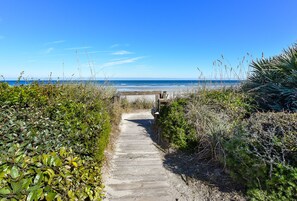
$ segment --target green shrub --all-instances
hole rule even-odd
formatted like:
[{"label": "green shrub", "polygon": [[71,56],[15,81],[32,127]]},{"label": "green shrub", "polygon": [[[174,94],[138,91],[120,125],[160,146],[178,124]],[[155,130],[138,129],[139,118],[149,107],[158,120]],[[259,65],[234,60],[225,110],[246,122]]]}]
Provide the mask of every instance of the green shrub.
[{"label": "green shrub", "polygon": [[162,137],[166,139],[174,146],[181,149],[188,149],[193,148],[192,144],[196,142],[195,136],[195,132],[194,128],[190,125],[185,117],[185,109],[187,101],[187,100],[182,98],[173,101],[168,105],[161,108],[160,116],[158,119],[158,124],[162,129]]},{"label": "green shrub", "polygon": [[85,200],[100,200],[103,195],[102,192],[103,186],[101,182],[100,169],[97,163],[90,159],[88,160],[83,160],[80,156],[75,154],[71,150],[61,147],[59,151],[33,155],[25,152],[20,144],[15,144],[10,147],[6,153],[1,152],[0,167],[0,196],[1,200]]},{"label": "green shrub", "polygon": [[283,110],[296,112],[297,110],[297,45],[294,46],[285,50],[283,54],[267,59],[263,59],[255,61],[250,65],[253,70],[252,75],[248,77],[248,79],[244,85],[242,86],[243,90],[247,92],[256,99],[260,109],[267,111],[283,111]]},{"label": "green shrub", "polygon": [[236,128],[234,136],[225,143],[225,150],[227,154],[227,165],[232,172],[234,177],[244,183],[248,186],[250,195],[259,200],[290,200],[297,199],[297,187],[296,183],[297,175],[297,148],[297,114],[283,113],[256,113],[246,120],[240,126]]},{"label": "green shrub", "polygon": [[232,127],[252,110],[247,97],[243,94],[231,89],[209,90],[205,89],[196,94],[189,94],[188,98],[177,99],[167,106],[161,108],[160,117],[158,121],[159,126],[162,128],[162,135],[172,143],[179,148],[191,148],[193,151],[198,152],[201,158],[214,159],[219,160],[222,154],[222,140],[230,131]]},{"label": "green shrub", "polygon": [[297,170],[296,166],[295,168],[291,166],[283,166],[282,164],[278,164],[273,170],[271,178],[267,179],[265,183],[265,187],[268,188],[263,190],[259,188],[252,188],[248,190],[248,194],[251,198],[251,200],[259,200],[263,201],[267,200],[276,201],[280,200],[282,201],[293,200],[297,200]]},{"label": "green shrub", "polygon": [[223,89],[213,90],[208,90],[206,89],[197,94],[193,95],[193,99],[200,102],[200,104],[211,106],[216,111],[223,111],[228,115],[234,120],[243,118],[247,115],[254,111],[254,107],[252,103],[253,99],[245,94],[239,91],[235,88],[221,88]]},{"label": "green shrub", "polygon": [[0,83],[0,90],[0,190],[0,197],[4,200],[59,200],[63,199],[76,200],[101,200],[103,187],[101,179],[100,167],[104,154],[104,150],[108,143],[111,126],[111,118],[109,114],[115,115],[109,100],[113,95],[104,89],[89,85],[61,85],[57,84],[40,85],[36,83],[31,85],[10,87],[5,83]]},{"label": "green shrub", "polygon": [[176,147],[182,149],[189,149],[196,152],[201,159],[213,159],[221,162],[225,165],[234,179],[247,187],[247,193],[252,200],[297,200],[297,113],[286,113],[282,112],[276,113],[271,112],[263,113],[255,112],[255,107],[251,98],[244,93],[231,89],[222,89],[220,90],[204,90],[196,94],[192,94],[188,97],[175,99],[168,105],[161,108],[160,117],[158,121],[163,136]]}]

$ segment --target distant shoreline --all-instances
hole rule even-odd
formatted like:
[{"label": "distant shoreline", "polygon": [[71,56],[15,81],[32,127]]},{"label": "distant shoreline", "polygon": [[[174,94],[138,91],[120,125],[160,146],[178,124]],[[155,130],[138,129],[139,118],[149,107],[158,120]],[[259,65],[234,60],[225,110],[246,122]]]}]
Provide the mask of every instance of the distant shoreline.
[{"label": "distant shoreline", "polygon": [[15,80],[5,80],[0,81],[1,82],[7,82],[10,86],[21,85],[27,85],[36,82],[43,84],[56,83],[64,84],[81,83],[90,83],[97,84],[100,86],[110,86],[115,88],[119,91],[152,91],[156,90],[161,91],[175,92],[184,91],[192,91],[193,89],[197,89],[201,87],[214,88],[227,87],[236,86],[240,84],[243,80],[191,80],[193,79],[185,80],[167,80],[162,80],[19,80],[21,81]]}]

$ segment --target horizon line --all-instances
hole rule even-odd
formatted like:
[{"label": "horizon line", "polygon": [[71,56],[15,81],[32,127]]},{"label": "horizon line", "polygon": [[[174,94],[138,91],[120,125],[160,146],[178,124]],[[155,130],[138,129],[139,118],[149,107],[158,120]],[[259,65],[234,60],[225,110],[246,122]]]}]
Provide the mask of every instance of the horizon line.
[{"label": "horizon line", "polygon": [[94,79],[86,78],[73,79],[69,78],[65,78],[61,79],[62,78],[53,79],[45,78],[41,78],[23,79],[11,78],[9,79],[4,79],[0,80],[0,82],[13,81],[56,81],[110,81],[120,81],[118,80],[127,81],[142,81],[144,80],[149,81],[162,80],[167,81],[165,80],[171,81],[175,81],[173,80],[180,81],[242,81],[247,79],[239,79],[235,78],[225,79],[205,78],[206,79],[188,78],[98,78]]}]

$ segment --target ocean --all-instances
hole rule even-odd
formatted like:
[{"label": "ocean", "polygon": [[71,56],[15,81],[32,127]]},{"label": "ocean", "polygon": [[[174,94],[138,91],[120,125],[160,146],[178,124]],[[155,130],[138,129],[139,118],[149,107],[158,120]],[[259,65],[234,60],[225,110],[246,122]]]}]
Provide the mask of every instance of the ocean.
[{"label": "ocean", "polygon": [[23,80],[19,81],[13,80],[8,80],[4,81],[0,81],[1,82],[7,82],[10,86],[19,85],[25,85],[30,84],[34,82],[45,83],[84,83],[91,82],[98,85],[105,85],[115,87],[119,91],[170,91],[168,92],[175,91],[179,91],[192,90],[201,87],[215,88],[236,86],[240,84],[243,80],[94,80],[96,81],[78,80],[65,81],[57,80],[31,80],[27,81]]}]

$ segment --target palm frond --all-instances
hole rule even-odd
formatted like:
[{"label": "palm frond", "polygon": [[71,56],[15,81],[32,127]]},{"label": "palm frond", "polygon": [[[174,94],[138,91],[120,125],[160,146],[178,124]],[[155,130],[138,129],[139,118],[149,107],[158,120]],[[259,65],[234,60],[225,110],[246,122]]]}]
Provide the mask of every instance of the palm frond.
[{"label": "palm frond", "polygon": [[242,89],[247,92],[254,96],[259,105],[261,109],[266,110],[282,111],[283,110],[297,112],[297,44],[296,44],[286,50],[280,55],[266,59],[264,58],[254,61],[249,65],[253,70],[251,74],[243,85]]}]

